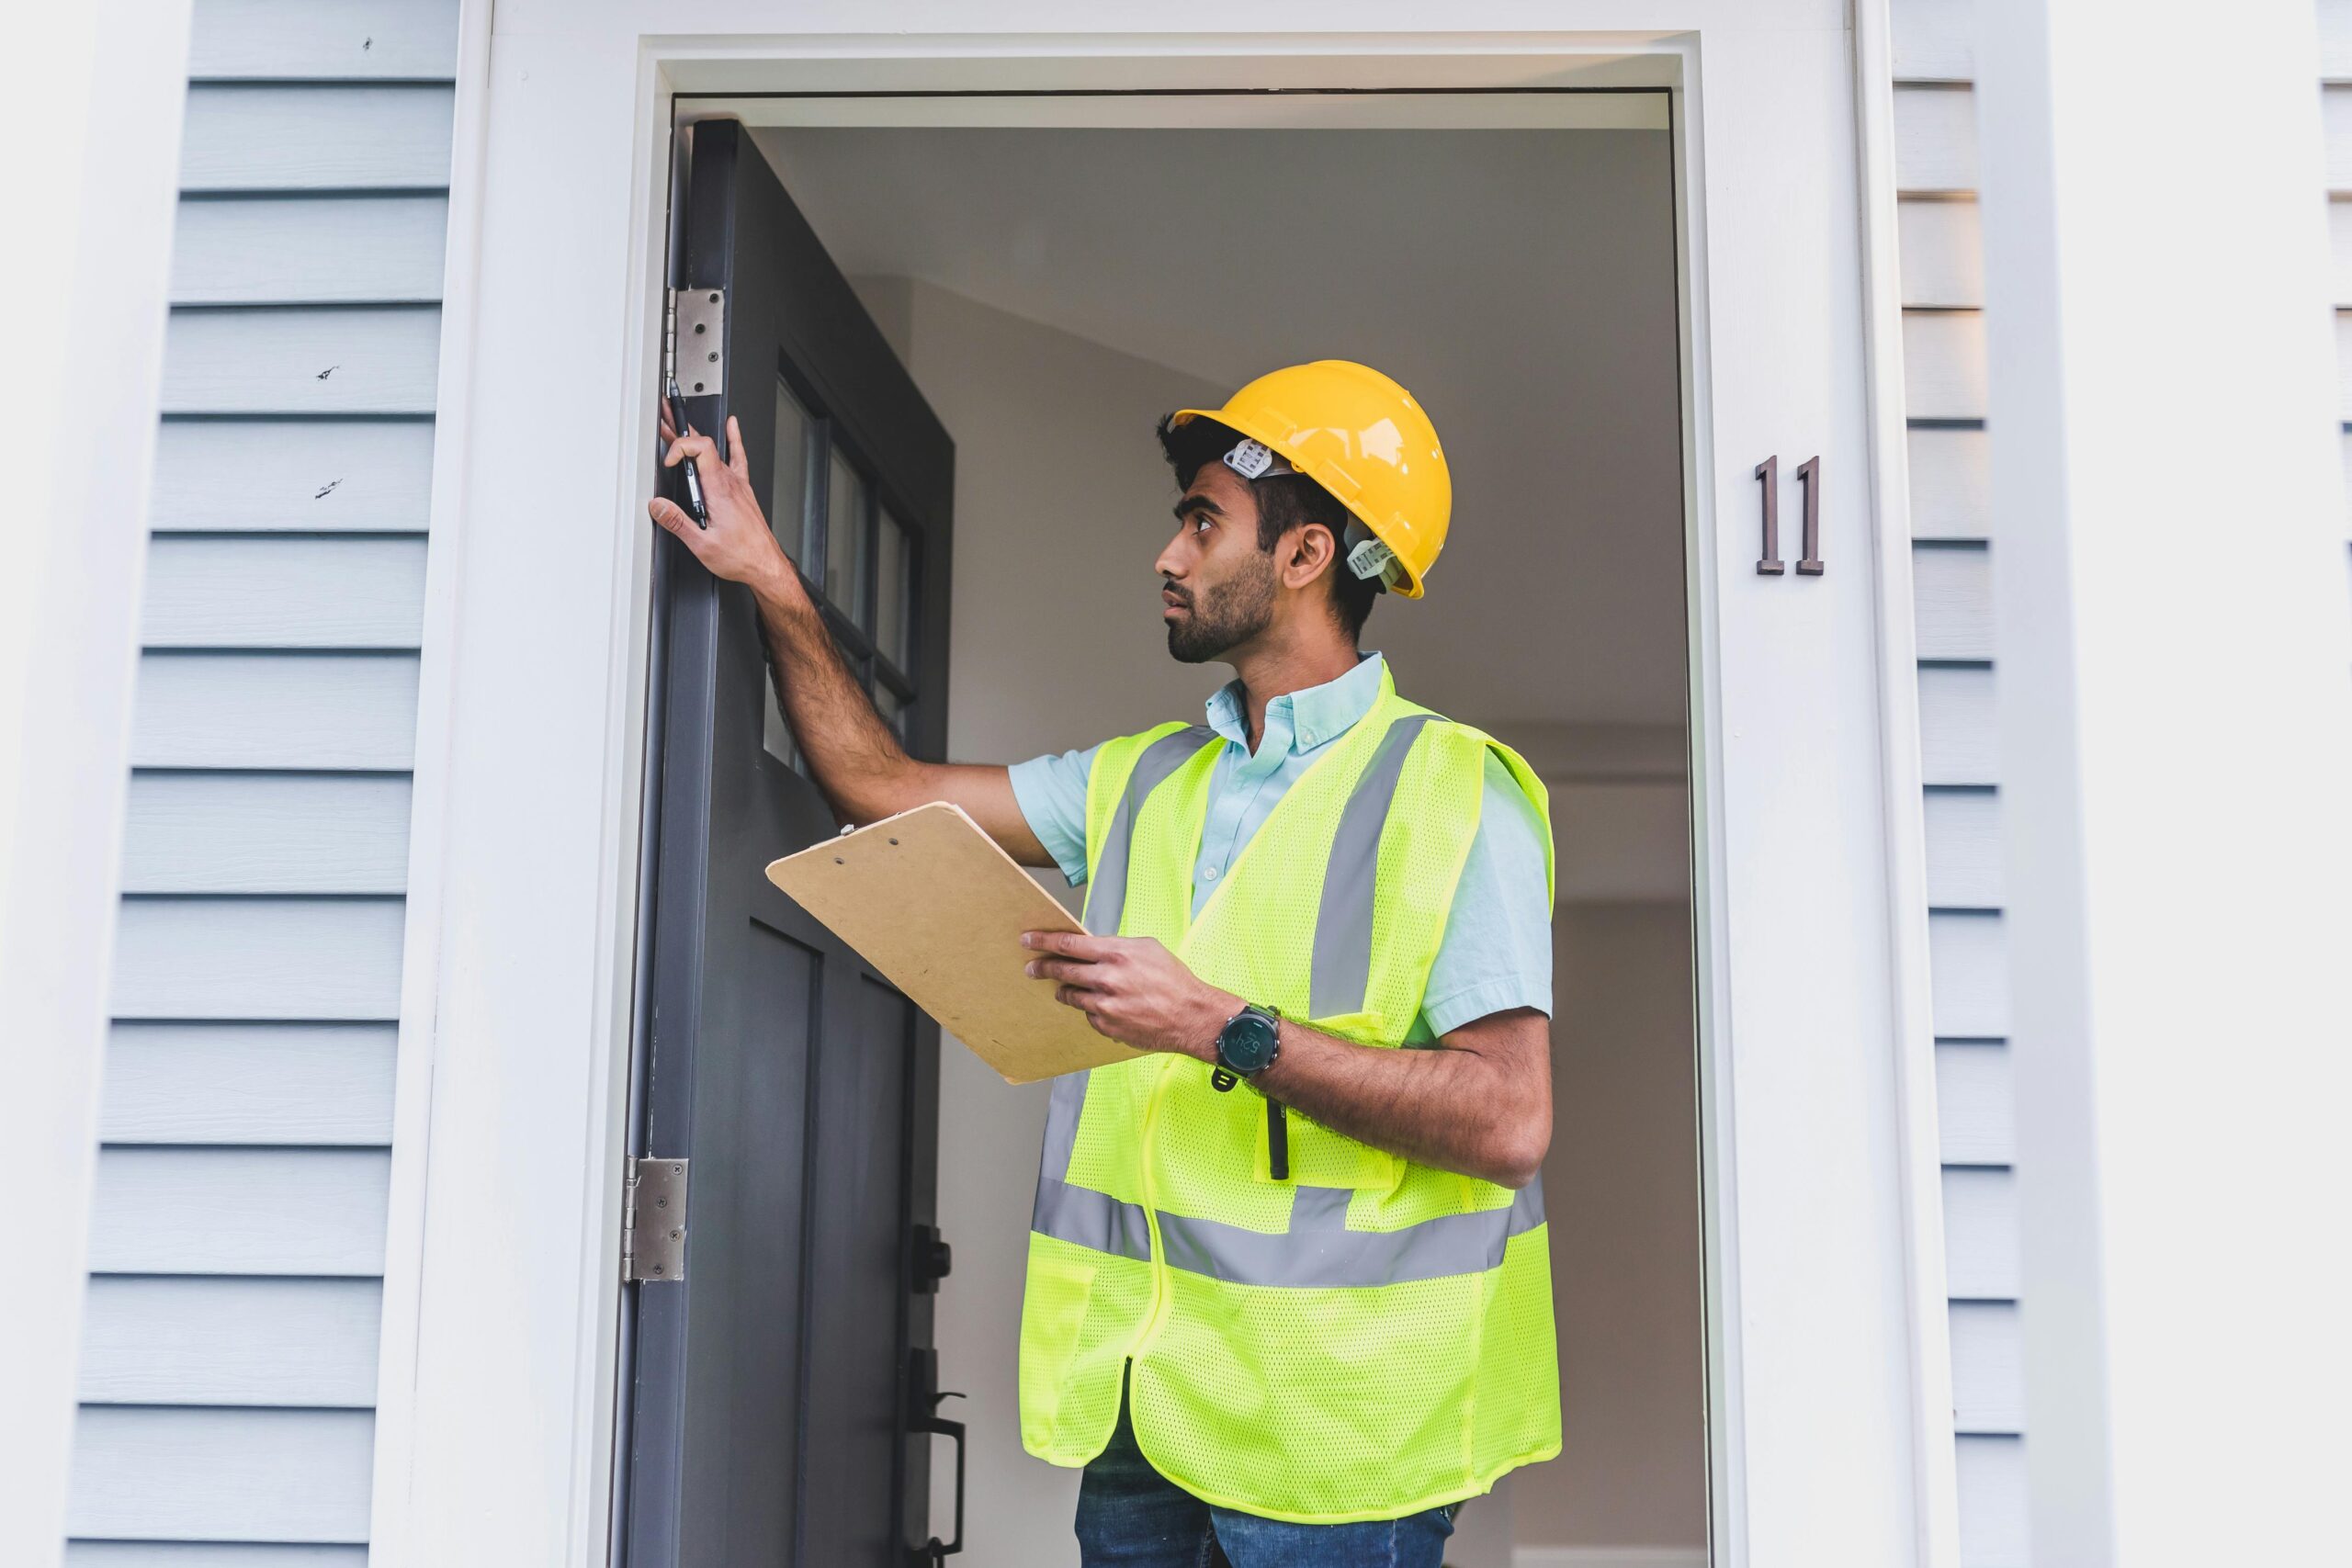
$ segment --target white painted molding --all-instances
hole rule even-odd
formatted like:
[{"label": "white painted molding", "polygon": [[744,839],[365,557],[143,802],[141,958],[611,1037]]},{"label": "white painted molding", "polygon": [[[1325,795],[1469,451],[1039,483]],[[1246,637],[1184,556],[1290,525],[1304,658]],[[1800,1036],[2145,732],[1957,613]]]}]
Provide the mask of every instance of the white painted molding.
[{"label": "white painted molding", "polygon": [[185,0],[101,0],[101,4],[11,8],[0,23],[0,55],[17,63],[0,120],[12,156],[0,161],[0,202],[41,240],[0,256],[0,360],[17,371],[0,393],[0,424],[12,474],[8,570],[0,576],[0,995],[7,998],[9,1049],[0,1051],[0,1102],[10,1110],[13,1205],[40,1222],[25,1227],[0,1314],[10,1418],[0,1430],[0,1562],[37,1568],[58,1562],[64,1535],[75,1389],[130,735],[190,8]]},{"label": "white painted molding", "polygon": [[1513,1549],[1512,1568],[1708,1568],[1708,1552],[1703,1546],[1678,1547],[1643,1546],[1523,1546]]}]

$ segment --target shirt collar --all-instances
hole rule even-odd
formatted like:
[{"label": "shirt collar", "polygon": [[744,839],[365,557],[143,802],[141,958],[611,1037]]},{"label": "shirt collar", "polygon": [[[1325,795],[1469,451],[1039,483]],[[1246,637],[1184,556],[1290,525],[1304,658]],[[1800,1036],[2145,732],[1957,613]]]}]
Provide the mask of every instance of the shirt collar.
[{"label": "shirt collar", "polygon": [[[1366,715],[1380,695],[1385,660],[1377,651],[1365,651],[1352,669],[1329,682],[1275,697],[1267,704],[1266,739],[1273,740],[1287,735],[1286,750],[1293,754],[1310,750],[1344,733]],[[1207,723],[1218,735],[1248,750],[1244,686],[1237,678],[1208,697],[1205,708]]]}]

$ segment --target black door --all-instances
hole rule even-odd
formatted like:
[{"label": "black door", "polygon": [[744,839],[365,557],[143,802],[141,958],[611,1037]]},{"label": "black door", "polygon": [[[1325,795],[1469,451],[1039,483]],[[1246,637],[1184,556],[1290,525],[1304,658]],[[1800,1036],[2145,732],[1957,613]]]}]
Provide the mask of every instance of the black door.
[{"label": "black door", "polygon": [[[716,581],[674,539],[659,536],[655,580],[649,970],[640,987],[639,1153],[690,1164],[684,1279],[636,1284],[618,1554],[629,1568],[897,1567],[926,1556],[933,1289],[943,1255],[933,1240],[938,1028],[763,878],[764,863],[836,830],[777,715],[749,592]],[[681,288],[723,297],[723,325],[679,346],[685,417],[706,433],[739,419],[759,498],[879,705],[919,756],[944,749],[952,443],[750,139],[732,122],[705,122],[693,131]]]}]

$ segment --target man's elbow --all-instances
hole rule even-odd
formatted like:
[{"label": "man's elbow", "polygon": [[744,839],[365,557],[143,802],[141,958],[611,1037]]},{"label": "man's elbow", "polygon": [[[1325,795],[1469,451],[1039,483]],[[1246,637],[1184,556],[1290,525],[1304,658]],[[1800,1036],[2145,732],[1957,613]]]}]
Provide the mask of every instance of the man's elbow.
[{"label": "man's elbow", "polygon": [[1490,1168],[1487,1179],[1509,1189],[1521,1190],[1533,1182],[1539,1175],[1549,1147],[1551,1130],[1548,1117],[1538,1120],[1532,1118],[1499,1129],[1488,1156]]}]

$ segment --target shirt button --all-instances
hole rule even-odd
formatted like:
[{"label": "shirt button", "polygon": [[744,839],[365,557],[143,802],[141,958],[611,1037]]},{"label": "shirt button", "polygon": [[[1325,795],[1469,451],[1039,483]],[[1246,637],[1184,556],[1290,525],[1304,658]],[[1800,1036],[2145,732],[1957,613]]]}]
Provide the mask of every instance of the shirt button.
[{"label": "shirt button", "polygon": [[1219,874],[1219,868],[1215,864],[1209,864],[1204,868],[1201,874],[1203,880],[1212,882],[1216,880]]}]

